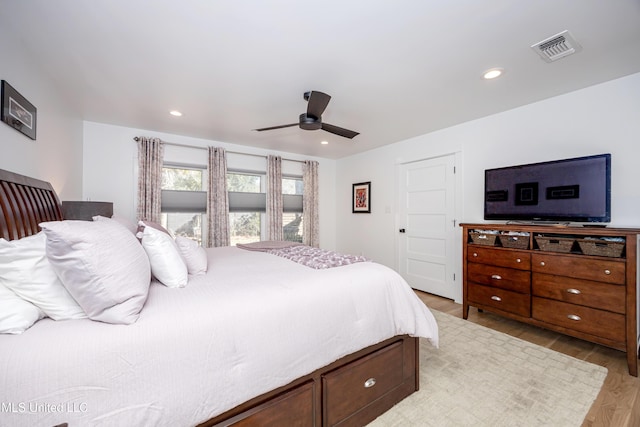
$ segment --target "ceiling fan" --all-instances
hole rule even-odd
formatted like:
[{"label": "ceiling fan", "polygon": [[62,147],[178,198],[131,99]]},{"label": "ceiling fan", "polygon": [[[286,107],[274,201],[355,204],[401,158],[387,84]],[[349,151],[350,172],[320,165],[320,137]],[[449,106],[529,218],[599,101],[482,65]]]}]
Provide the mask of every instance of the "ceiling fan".
[{"label": "ceiling fan", "polygon": [[260,131],[265,131],[289,127],[298,126],[302,129],[307,130],[316,130],[320,129],[343,137],[351,139],[360,133],[322,122],[322,115],[332,97],[319,91],[310,91],[304,93],[304,99],[308,101],[307,112],[299,115],[299,123],[289,124],[257,129],[253,130]]}]

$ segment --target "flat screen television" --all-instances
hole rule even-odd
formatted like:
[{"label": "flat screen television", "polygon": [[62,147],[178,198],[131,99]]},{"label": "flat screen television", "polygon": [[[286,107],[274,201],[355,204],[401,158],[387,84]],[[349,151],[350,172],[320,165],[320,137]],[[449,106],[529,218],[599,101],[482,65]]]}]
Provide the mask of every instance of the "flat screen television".
[{"label": "flat screen television", "polygon": [[605,223],[611,221],[611,154],[601,154],[597,155],[491,169],[485,170],[484,219],[491,220],[551,221],[562,222],[588,222]]}]

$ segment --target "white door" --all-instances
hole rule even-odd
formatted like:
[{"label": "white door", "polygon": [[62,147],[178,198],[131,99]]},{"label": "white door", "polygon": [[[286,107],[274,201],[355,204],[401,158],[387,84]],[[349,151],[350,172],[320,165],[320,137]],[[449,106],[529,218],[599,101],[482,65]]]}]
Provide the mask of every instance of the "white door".
[{"label": "white door", "polygon": [[451,155],[402,164],[399,171],[399,195],[400,199],[399,216],[399,265],[400,273],[412,288],[453,299],[457,297],[454,280],[455,256],[455,170],[455,156]]}]

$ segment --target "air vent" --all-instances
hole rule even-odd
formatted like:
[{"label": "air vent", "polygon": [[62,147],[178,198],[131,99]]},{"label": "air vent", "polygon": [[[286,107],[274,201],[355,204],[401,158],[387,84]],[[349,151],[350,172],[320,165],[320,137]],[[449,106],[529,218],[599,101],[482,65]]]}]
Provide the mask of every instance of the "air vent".
[{"label": "air vent", "polygon": [[578,52],[582,49],[579,44],[567,30],[564,31],[531,46],[532,49],[537,52],[540,57],[547,62],[552,62]]}]

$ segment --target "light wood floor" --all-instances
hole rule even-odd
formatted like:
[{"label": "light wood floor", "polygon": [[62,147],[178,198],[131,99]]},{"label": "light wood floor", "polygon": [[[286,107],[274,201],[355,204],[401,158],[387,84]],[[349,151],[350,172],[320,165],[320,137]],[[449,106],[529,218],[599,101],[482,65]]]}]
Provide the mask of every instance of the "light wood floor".
[{"label": "light wood floor", "polygon": [[[640,426],[640,379],[629,375],[628,372],[625,353],[602,346],[508,319],[486,312],[481,313],[471,306],[467,320],[574,357],[586,361],[606,367],[609,371],[602,388],[596,400],[592,406],[583,423],[583,427],[599,427],[603,426],[620,427],[635,427]],[[441,297],[422,292],[416,290],[417,294],[429,308],[462,318],[462,305]]]}]

